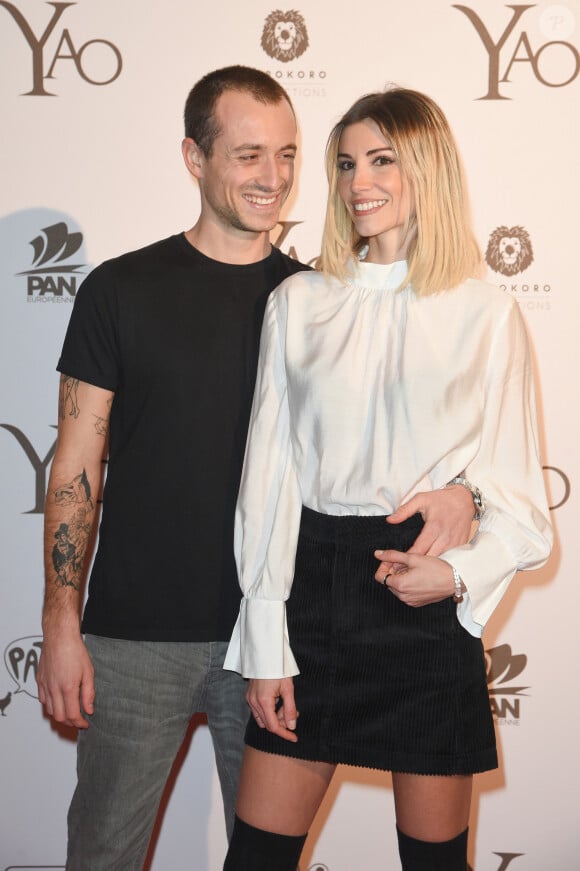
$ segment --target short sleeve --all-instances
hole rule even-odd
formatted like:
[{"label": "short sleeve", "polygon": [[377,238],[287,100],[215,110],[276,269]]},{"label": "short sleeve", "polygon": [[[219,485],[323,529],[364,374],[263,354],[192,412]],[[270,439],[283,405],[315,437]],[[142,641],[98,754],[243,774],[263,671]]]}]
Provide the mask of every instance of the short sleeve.
[{"label": "short sleeve", "polygon": [[64,341],[61,355],[56,368],[62,373],[90,384],[116,392],[120,376],[120,364],[116,291],[113,275],[109,263],[104,263],[91,272],[83,282],[78,291]]}]

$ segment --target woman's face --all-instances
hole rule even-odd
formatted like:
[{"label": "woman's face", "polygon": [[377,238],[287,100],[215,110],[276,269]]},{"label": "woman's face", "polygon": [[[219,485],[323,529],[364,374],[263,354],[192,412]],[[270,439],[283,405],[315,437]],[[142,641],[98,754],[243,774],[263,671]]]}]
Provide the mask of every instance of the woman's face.
[{"label": "woman's face", "polygon": [[339,140],[338,159],[339,177],[338,191],[348,210],[357,232],[369,241],[369,251],[366,259],[373,262],[388,263],[405,257],[408,240],[404,237],[405,227],[413,212],[412,198],[408,185],[404,183],[399,164],[391,145],[374,121],[367,119],[345,127]]}]

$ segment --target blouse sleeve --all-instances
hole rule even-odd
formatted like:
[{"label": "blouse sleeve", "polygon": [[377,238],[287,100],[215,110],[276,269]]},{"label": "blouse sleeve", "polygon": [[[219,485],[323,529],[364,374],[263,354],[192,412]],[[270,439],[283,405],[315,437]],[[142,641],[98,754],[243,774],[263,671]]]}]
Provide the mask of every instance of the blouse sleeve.
[{"label": "blouse sleeve", "polygon": [[258,369],[235,521],[234,546],[236,561],[243,597],[224,665],[226,669],[240,672],[244,677],[275,678],[296,675],[299,671],[289,645],[285,603],[291,591],[301,509],[300,490],[293,463],[284,354],[285,331],[280,321],[285,318],[283,298],[276,292],[269,297],[263,324]]},{"label": "blouse sleeve", "polygon": [[468,591],[458,609],[458,619],[472,635],[481,636],[484,627],[517,571],[542,567],[549,556],[553,539],[539,450],[536,404],[531,356],[525,326],[518,305],[513,303],[498,327],[491,350],[487,376],[483,428],[477,453],[465,471],[467,478],[477,482],[486,499],[487,509],[480,522],[477,534],[469,544],[451,549],[440,556],[457,569]]}]

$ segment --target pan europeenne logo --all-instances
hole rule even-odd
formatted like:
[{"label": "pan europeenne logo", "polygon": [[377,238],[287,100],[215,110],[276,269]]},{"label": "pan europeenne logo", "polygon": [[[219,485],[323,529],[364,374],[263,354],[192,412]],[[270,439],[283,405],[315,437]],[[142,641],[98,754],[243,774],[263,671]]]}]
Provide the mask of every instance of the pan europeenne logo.
[{"label": "pan europeenne logo", "polygon": [[41,229],[39,234],[29,241],[33,251],[32,268],[16,273],[27,277],[27,302],[65,301],[73,302],[77,289],[77,281],[79,277],[76,273],[87,264],[80,262],[70,262],[70,258],[77,254],[83,243],[83,234],[77,231],[70,232],[66,222],[58,222]]},{"label": "pan europeenne logo", "polygon": [[519,725],[521,697],[526,695],[525,690],[529,689],[529,686],[513,685],[512,681],[520,676],[527,664],[527,656],[523,654],[514,654],[509,644],[503,644],[485,651],[488,690],[490,697],[490,703],[493,714],[501,724]]},{"label": "pan europeenne logo", "polygon": [[[72,61],[79,76],[87,83],[101,86],[110,84],[118,78],[121,73],[123,64],[122,56],[118,48],[111,42],[102,38],[91,39],[77,47],[68,28],[63,28],[58,36],[57,26],[68,8],[78,6],[78,2],[48,2],[44,5],[52,7],[50,21],[42,25],[44,30],[35,29],[15,3],[0,0],[0,4],[12,17],[31,53],[32,67],[32,89],[22,94],[29,96],[57,96],[52,92],[45,89],[45,80],[55,78],[55,68],[64,61]],[[55,48],[53,35],[59,39]]]},{"label": "pan europeenne logo", "polygon": [[529,234],[522,226],[500,226],[493,230],[490,236],[485,255],[485,260],[491,269],[506,276],[512,276],[524,271],[530,266],[534,259],[531,241]]},{"label": "pan europeenne logo", "polygon": [[307,28],[303,17],[297,10],[289,10],[285,12],[276,9],[267,16],[262,33],[261,44],[264,51],[273,59],[287,63],[301,56],[307,50],[309,43]]},{"label": "pan europeenne logo", "polygon": [[14,701],[14,697],[21,693],[38,700],[38,691],[36,681],[36,676],[43,640],[42,636],[30,636],[17,639],[9,643],[4,651],[4,664],[9,675],[17,687],[5,692],[0,692],[0,717],[8,717],[7,710]]}]

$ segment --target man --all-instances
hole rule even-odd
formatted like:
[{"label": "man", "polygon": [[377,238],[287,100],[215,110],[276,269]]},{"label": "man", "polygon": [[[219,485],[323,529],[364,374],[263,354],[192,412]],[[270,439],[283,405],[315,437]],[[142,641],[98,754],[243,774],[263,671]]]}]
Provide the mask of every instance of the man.
[{"label": "man", "polygon": [[[54,719],[78,728],[78,784],[70,807],[67,869],[90,871],[142,867],[164,785],[193,713],[207,713],[230,835],[247,712],[244,681],[221,667],[240,604],[233,554],[233,519],[257,362],[259,335],[267,296],[284,277],[305,267],[270,246],[269,234],[291,189],[296,151],[296,117],[286,92],[264,72],[237,66],[211,72],[194,86],[186,102],[183,156],[188,170],[200,185],[200,217],[190,230],[105,263],[93,271],[79,290],[58,367],[61,372],[58,444],[49,479],[45,521],[46,589],[43,617],[44,646],[38,672],[39,698]],[[443,549],[466,539],[472,512],[471,496],[461,487],[414,497],[400,517],[421,509],[427,521],[418,549]],[[96,520],[95,496],[99,491],[107,439],[109,455],[100,534],[82,626],[79,619],[83,565]]]}]

